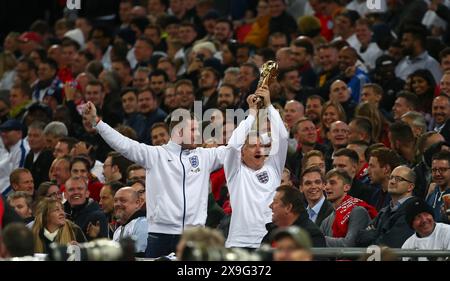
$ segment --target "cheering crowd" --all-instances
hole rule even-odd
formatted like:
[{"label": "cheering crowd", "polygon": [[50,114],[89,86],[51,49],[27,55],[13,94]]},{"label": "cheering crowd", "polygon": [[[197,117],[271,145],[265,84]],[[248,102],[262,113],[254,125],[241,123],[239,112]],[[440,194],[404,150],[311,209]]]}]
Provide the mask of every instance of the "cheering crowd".
[{"label": "cheering crowd", "polygon": [[[26,29],[12,29],[0,34],[0,145],[0,258],[51,253],[50,244],[78,244],[102,238],[117,241],[127,237],[134,241],[135,256],[155,259],[175,253],[177,260],[189,259],[186,248],[241,248],[251,252],[262,247],[272,248],[274,260],[314,260],[311,248],[380,246],[390,248],[430,250],[450,250],[450,31],[450,0],[427,0],[381,1],[374,7],[358,0],[244,0],[238,1],[188,0],[142,0],[82,1],[81,10],[68,10],[63,2],[55,0],[45,17],[37,19]],[[268,61],[275,61],[278,67],[275,79],[265,79],[261,74]]]}]

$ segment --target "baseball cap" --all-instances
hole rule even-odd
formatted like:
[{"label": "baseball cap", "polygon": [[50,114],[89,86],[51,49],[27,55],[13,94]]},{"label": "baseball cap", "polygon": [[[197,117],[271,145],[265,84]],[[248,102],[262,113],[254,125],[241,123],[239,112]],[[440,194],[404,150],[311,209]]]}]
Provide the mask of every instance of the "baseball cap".
[{"label": "baseball cap", "polygon": [[0,131],[22,131],[23,127],[22,123],[20,121],[13,119],[9,119],[11,120],[8,120],[2,124],[0,126]]},{"label": "baseball cap", "polygon": [[387,66],[390,66],[395,64],[395,62],[394,58],[388,55],[383,55],[376,59],[376,68]]},{"label": "baseball cap", "polygon": [[290,227],[278,229],[273,235],[272,241],[275,242],[283,238],[288,237],[292,238],[296,243],[299,248],[302,248],[308,250],[312,247],[312,244],[311,239],[309,235],[305,230],[300,228],[301,227],[294,226],[290,226]]},{"label": "baseball cap", "polygon": [[22,42],[26,42],[33,41],[37,43],[41,43],[42,41],[42,36],[35,32],[24,32],[19,36],[18,40]]}]

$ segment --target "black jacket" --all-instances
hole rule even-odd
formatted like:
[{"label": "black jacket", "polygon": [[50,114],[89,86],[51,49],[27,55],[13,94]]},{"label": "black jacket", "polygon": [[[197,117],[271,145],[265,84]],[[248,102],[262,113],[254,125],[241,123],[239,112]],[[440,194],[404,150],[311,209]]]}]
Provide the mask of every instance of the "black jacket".
[{"label": "black jacket", "polygon": [[[306,212],[302,212],[297,219],[292,225],[298,226],[306,231],[310,236],[313,247],[326,247],[326,243],[325,238],[318,226],[309,219]],[[266,224],[266,228],[269,232],[263,237],[262,244],[271,243],[273,232],[279,227],[273,223]]]},{"label": "black jacket", "polygon": [[347,194],[351,196],[362,200],[366,202],[370,201],[373,195],[373,189],[372,189],[368,186],[364,184],[360,181],[356,179],[354,179],[352,183],[351,188]]},{"label": "black jacket", "polygon": [[24,167],[28,169],[31,173],[33,177],[35,188],[36,190],[42,182],[49,180],[48,174],[51,165],[54,159],[52,151],[44,149],[39,155],[35,162],[33,162],[34,154],[31,150],[26,157]]},{"label": "black jacket", "polygon": [[[108,237],[108,223],[107,219],[105,215],[100,208],[99,204],[92,199],[88,199],[83,205],[72,208],[67,201],[64,205],[65,212],[68,214],[68,219],[72,220],[75,224],[79,226],[89,241],[97,238],[104,238]],[[95,225],[98,221],[100,224],[100,232],[98,237],[89,237],[87,230],[89,223]]]},{"label": "black jacket", "polygon": [[356,239],[357,246],[362,247],[366,247],[370,245],[384,245],[393,248],[400,248],[403,244],[414,232],[406,222],[405,217],[406,214],[405,209],[406,203],[415,197],[411,197],[401,204],[396,211],[391,211],[391,206],[389,205],[381,209],[370,225],[374,227],[374,229],[366,230],[368,229],[360,230]]},{"label": "black jacket", "polygon": [[329,215],[333,213],[334,209],[332,205],[329,201],[325,199],[323,204],[318,214],[316,219],[315,224],[320,227],[320,226],[324,219],[328,217]]}]

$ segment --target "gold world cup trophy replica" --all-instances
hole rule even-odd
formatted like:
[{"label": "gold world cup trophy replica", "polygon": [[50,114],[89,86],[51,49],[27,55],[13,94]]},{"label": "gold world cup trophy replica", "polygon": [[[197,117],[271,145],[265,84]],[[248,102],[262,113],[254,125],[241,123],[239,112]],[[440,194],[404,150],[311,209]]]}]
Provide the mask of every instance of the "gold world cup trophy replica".
[{"label": "gold world cup trophy replica", "polygon": [[[262,65],[260,69],[260,77],[257,88],[263,87],[265,85],[269,87],[271,83],[275,80],[278,74],[278,65],[275,61],[269,60]],[[261,96],[254,97],[256,98],[258,110],[263,109],[264,107],[265,102],[263,97]],[[256,117],[256,130],[257,136],[260,136],[260,114],[259,111]]]},{"label": "gold world cup trophy replica", "polygon": [[[260,69],[260,77],[257,88],[259,88],[265,85],[269,87],[271,83],[275,80],[278,74],[278,65],[275,61],[269,60],[262,65]],[[256,97],[256,98],[258,102],[258,109],[260,109],[264,107],[264,102],[263,97],[260,96]]]}]

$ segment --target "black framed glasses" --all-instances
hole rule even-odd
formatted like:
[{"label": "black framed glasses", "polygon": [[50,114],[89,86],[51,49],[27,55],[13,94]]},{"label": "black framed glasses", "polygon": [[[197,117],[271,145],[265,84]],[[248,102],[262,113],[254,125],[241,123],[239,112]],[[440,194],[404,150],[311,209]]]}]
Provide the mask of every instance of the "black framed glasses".
[{"label": "black framed glasses", "polygon": [[450,167],[442,167],[440,168],[432,168],[431,171],[434,175],[435,174],[439,172],[439,174],[443,174],[450,169]]},{"label": "black framed glasses", "polygon": [[389,179],[391,181],[393,181],[397,183],[403,181],[411,183],[413,183],[412,181],[400,176],[390,176]]}]

